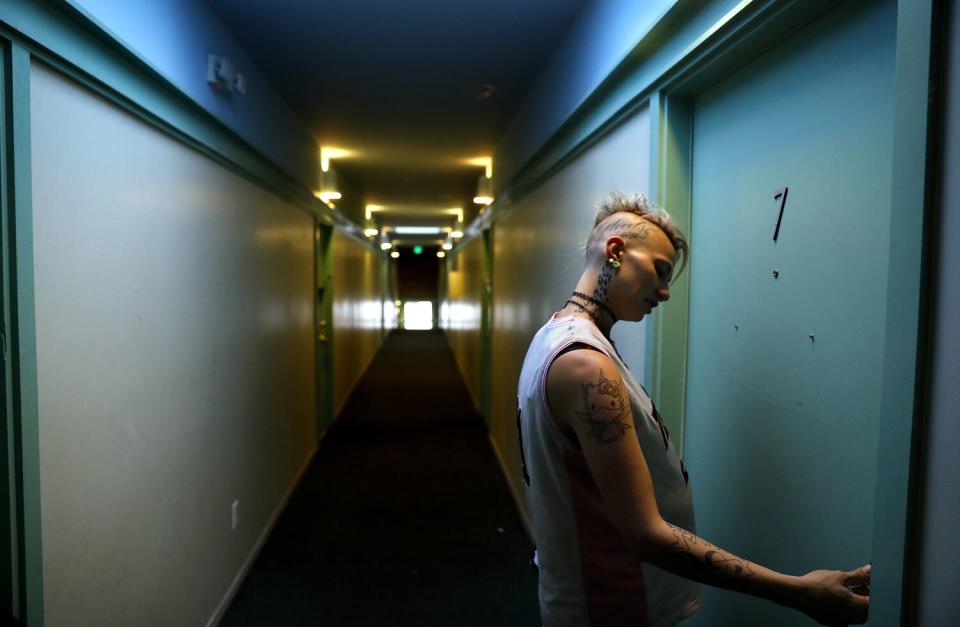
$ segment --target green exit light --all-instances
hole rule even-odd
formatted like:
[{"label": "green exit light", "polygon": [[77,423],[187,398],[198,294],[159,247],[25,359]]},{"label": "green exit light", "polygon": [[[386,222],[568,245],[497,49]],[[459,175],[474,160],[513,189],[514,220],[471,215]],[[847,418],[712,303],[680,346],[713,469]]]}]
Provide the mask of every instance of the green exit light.
[{"label": "green exit light", "polygon": [[419,245],[417,245],[413,247],[413,253],[416,255],[421,255],[423,251],[423,247]]}]

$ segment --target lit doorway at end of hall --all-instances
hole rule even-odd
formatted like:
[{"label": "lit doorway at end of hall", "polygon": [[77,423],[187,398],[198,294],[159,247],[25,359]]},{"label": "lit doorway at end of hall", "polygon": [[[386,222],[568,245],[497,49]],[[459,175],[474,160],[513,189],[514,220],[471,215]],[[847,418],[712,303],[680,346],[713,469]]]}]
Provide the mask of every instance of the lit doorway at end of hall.
[{"label": "lit doorway at end of hall", "polygon": [[432,330],[434,327],[434,321],[433,316],[434,302],[427,300],[422,300],[418,301],[407,301],[403,303],[403,310],[402,317],[404,330]]},{"label": "lit doorway at end of hall", "polygon": [[439,246],[422,245],[408,246],[399,245],[394,249],[397,254],[393,257],[396,262],[399,303],[399,327],[404,330],[432,330],[436,328],[437,316],[437,305],[439,294],[440,265],[443,260],[436,255],[440,250]]}]

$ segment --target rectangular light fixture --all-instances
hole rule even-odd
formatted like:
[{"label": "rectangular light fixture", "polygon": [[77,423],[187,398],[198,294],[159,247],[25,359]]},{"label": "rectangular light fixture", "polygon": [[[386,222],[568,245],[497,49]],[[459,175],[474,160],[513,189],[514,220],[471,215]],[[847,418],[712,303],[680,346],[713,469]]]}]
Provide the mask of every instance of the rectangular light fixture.
[{"label": "rectangular light fixture", "polygon": [[393,232],[399,235],[435,235],[440,234],[441,230],[440,227],[430,227],[408,226],[398,226],[393,228]]}]

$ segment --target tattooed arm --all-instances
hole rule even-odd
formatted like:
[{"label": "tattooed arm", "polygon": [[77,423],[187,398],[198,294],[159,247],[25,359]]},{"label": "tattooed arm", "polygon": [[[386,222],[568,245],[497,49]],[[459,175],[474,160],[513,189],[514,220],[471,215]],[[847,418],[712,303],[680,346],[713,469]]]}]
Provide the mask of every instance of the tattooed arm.
[{"label": "tattooed arm", "polygon": [[624,536],[628,549],[640,559],[684,577],[708,584],[762,597],[800,610],[822,623],[863,623],[866,619],[869,597],[852,593],[848,586],[866,586],[869,582],[869,568],[852,571],[815,571],[801,577],[785,575],[748,561],[713,545],[692,533],[663,521],[658,510],[651,477],[633,429],[634,425],[628,397],[615,365],[604,354],[588,349],[565,352],[553,362],[547,377],[547,398],[553,414],[575,434],[595,482],[613,519]]}]

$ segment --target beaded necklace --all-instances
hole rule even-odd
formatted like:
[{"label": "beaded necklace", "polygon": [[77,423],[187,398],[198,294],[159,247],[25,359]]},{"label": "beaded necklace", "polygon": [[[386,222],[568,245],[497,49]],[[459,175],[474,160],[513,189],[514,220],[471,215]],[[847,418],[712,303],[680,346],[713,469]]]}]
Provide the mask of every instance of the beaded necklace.
[{"label": "beaded necklace", "polygon": [[[571,298],[564,303],[564,307],[569,304],[573,304],[577,306],[589,315],[595,326],[599,327],[598,322],[593,314],[587,309],[587,305],[584,303],[575,299]],[[610,343],[618,357],[623,361],[623,359],[618,350],[615,344],[611,338],[604,334],[604,336]],[[613,318],[614,322],[618,321],[616,318],[608,308],[604,307],[604,308]],[[574,295],[583,297],[582,293],[574,292]],[[587,298],[592,303],[597,304],[594,299]],[[624,364],[626,366],[625,361]]]},{"label": "beaded necklace", "polygon": [[618,321],[618,319],[610,307],[606,303],[586,294],[575,291],[572,294],[578,298],[582,298],[599,307],[605,311],[610,317],[614,323]]}]

